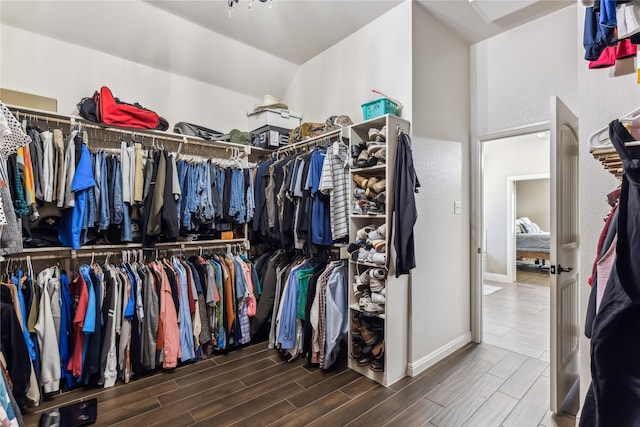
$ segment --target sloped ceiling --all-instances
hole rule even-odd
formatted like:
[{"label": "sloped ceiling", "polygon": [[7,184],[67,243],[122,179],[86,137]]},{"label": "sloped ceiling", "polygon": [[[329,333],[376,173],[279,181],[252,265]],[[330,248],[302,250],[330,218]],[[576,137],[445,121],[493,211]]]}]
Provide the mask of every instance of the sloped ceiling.
[{"label": "sloped ceiling", "polygon": [[[338,42],[399,4],[403,0],[275,0],[265,3],[259,1],[239,0],[232,9],[229,17],[227,1],[177,0],[144,0],[153,5],[211,30],[252,46],[296,64],[302,64]],[[253,10],[248,10],[251,3]]]},{"label": "sloped ceiling", "polygon": [[473,44],[568,6],[574,4],[576,0],[428,0],[417,0],[419,4],[468,43]]},{"label": "sloped ceiling", "polygon": [[[253,12],[248,9],[250,0],[239,0],[229,18],[227,0],[82,0],[0,0],[0,21],[4,24],[99,51],[134,62],[181,75],[239,92],[259,97],[266,93],[281,97],[285,92],[299,65],[314,57],[399,4],[403,0],[272,0],[272,7],[257,0],[253,1]],[[510,7],[508,15],[487,23],[467,0],[417,0],[420,5],[469,43],[474,43],[570,4],[576,0],[472,0],[476,2],[497,2],[522,3],[522,8]]]}]

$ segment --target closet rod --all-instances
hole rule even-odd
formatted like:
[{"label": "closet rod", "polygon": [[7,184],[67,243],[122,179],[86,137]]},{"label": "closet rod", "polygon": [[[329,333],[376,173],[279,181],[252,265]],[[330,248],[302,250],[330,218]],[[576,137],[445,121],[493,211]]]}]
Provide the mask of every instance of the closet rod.
[{"label": "closet rod", "polygon": [[[15,258],[21,255],[37,256],[33,254],[45,252],[58,252],[56,256],[60,257],[65,256],[70,258],[88,252],[104,250],[136,250],[145,249],[138,243],[103,245],[92,245],[82,246],[76,250],[66,247],[55,246],[50,247],[30,248],[25,249],[22,253],[16,254],[6,254],[5,257]],[[248,241],[242,237],[237,239],[223,240],[198,240],[170,242],[160,242],[156,243],[156,248],[151,248],[154,250],[157,248],[174,247],[178,245],[182,247],[223,247],[229,244],[244,244],[248,249]]]},{"label": "closet rod", "polygon": [[188,145],[197,145],[210,148],[227,149],[235,148],[246,154],[250,154],[251,147],[247,145],[223,142],[206,142],[198,140],[192,140],[184,135],[173,133],[142,129],[116,128],[97,124],[80,117],[34,109],[30,109],[13,105],[6,105],[16,116],[23,115],[30,118],[47,122],[50,121],[60,124],[64,124],[73,125],[80,122],[84,127],[91,129],[103,130],[113,132],[159,139],[160,141],[171,142]]},{"label": "closet rod", "polygon": [[337,129],[332,131],[307,139],[303,141],[286,146],[281,148],[276,151],[277,154],[291,150],[296,150],[300,148],[304,148],[310,144],[326,138],[331,138],[339,135],[342,133],[342,129]]},{"label": "closet rod", "polygon": [[33,261],[47,260],[51,260],[65,258],[71,258],[70,254],[59,254],[57,255],[21,255],[17,256],[9,255],[5,255],[3,260],[0,260],[0,262],[7,261],[7,262],[20,261],[25,261],[28,257]]}]

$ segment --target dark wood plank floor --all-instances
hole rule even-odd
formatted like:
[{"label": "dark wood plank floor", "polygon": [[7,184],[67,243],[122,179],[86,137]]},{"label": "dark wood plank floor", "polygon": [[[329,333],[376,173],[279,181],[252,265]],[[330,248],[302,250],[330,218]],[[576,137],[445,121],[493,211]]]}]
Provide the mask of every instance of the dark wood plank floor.
[{"label": "dark wood plank floor", "polygon": [[306,426],[466,426],[477,427],[576,426],[574,417],[558,417],[549,412],[548,316],[549,302],[548,275],[537,275],[527,279],[519,275],[518,281],[535,281],[540,286],[517,284],[499,284],[503,289],[484,298],[486,343],[468,345],[430,369],[413,378],[405,377],[387,389],[347,368],[345,357],[329,372],[307,367],[304,360],[285,362],[276,351],[268,350],[265,342],[223,355],[107,389],[80,389],[56,396],[25,416],[26,426],[36,426],[41,413],[46,410],[93,397],[98,398],[98,426]]},{"label": "dark wood plank floor", "polygon": [[160,373],[109,389],[81,389],[59,395],[25,416],[26,426],[36,426],[41,412],[45,410],[92,397],[99,399],[97,426],[230,426],[346,426],[418,426],[425,425],[448,426],[574,426],[574,420],[552,417],[548,411],[548,398],[540,398],[543,389],[548,390],[548,363],[487,344],[470,344],[432,368],[413,378],[406,377],[387,389],[347,369],[344,360],[329,372],[307,367],[304,360],[285,362],[276,351],[266,349],[266,344],[257,344],[232,353]]}]

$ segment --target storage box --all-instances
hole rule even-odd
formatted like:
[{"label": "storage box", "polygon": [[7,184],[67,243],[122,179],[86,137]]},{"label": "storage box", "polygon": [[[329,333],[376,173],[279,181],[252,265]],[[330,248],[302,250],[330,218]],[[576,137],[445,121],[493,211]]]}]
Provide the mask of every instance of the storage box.
[{"label": "storage box", "polygon": [[222,232],[221,233],[221,240],[231,240],[234,238],[234,234],[233,231],[224,231]]},{"label": "storage box", "polygon": [[363,112],[364,120],[368,120],[377,117],[387,114],[398,115],[398,104],[395,102],[387,98],[382,98],[377,100],[371,101],[361,105]]},{"label": "storage box", "polygon": [[266,126],[251,132],[252,142],[254,146],[262,148],[276,148],[288,144],[289,133],[289,129],[271,126]]},{"label": "storage box", "polygon": [[302,114],[287,110],[277,109],[267,109],[262,111],[254,113],[248,113],[248,128],[250,132],[264,127],[265,126],[272,126],[287,129],[289,130],[300,125],[302,116]]}]

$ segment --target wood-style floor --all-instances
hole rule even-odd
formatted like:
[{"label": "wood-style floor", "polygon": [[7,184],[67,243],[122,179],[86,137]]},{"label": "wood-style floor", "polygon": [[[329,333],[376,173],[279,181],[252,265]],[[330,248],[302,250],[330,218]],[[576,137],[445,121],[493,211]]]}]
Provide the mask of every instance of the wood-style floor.
[{"label": "wood-style floor", "polygon": [[[65,393],[45,403],[35,411],[25,416],[26,426],[36,426],[41,411],[91,397],[98,397],[98,426],[229,426],[385,426],[471,426],[475,427],[512,426],[575,426],[575,420],[570,417],[553,417],[549,411],[549,373],[548,350],[538,350],[532,357],[516,348],[512,350],[486,343],[470,344],[430,369],[413,378],[406,377],[389,388],[385,388],[345,367],[345,359],[329,372],[307,367],[304,360],[285,362],[276,351],[270,350],[262,343],[224,355],[108,389],[84,389]],[[543,305],[536,290],[521,286],[506,287],[502,290],[485,297],[485,315],[491,319],[491,312],[508,314],[514,326],[501,330],[493,329],[497,337],[501,331],[516,343],[519,324],[529,326],[539,313],[538,305]],[[537,304],[528,309],[514,298],[522,293]],[[543,331],[533,329],[531,348],[544,344],[538,335]],[[523,314],[522,321],[517,320],[519,311]]]}]

